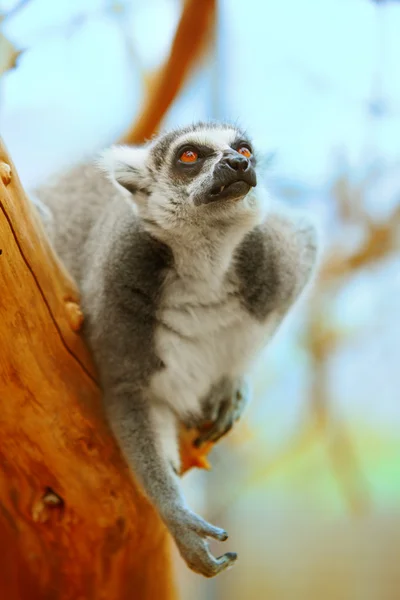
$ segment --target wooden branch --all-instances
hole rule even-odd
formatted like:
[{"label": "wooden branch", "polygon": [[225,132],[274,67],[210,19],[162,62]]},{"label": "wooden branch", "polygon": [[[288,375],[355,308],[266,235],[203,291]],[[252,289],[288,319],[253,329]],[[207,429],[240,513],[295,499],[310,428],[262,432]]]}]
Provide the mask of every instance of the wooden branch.
[{"label": "wooden branch", "polygon": [[162,119],[181,88],[192,68],[204,49],[206,42],[210,37],[210,31],[214,20],[216,0],[186,0],[168,60],[154,78],[153,84],[149,90],[148,96],[143,103],[144,107],[138,118],[121,140],[122,143],[131,144],[138,144],[149,138],[157,131]]},{"label": "wooden branch", "polygon": [[379,262],[391,255],[398,248],[397,234],[397,230],[400,224],[400,208],[397,208],[385,223],[368,223],[366,239],[360,247],[349,255],[344,255],[340,253],[340,249],[334,249],[328,256],[319,274],[319,282],[322,284],[330,283],[333,279],[338,279],[344,282],[352,275],[363,268]]},{"label": "wooden branch", "polygon": [[15,170],[4,147],[0,145],[0,455],[0,597],[9,600],[95,600],[99,599],[112,600],[171,600],[175,597],[171,574],[168,537],[164,526],[132,478],[103,417],[100,405],[100,396],[90,355],[77,331],[81,321],[76,288],[50,248],[40,222],[24,193]]},{"label": "wooden branch", "polygon": [[[4,35],[0,30],[0,76],[2,76],[5,72],[13,69],[17,66],[18,60],[23,51],[17,50],[14,46]],[[1,18],[0,23],[1,25]]]}]

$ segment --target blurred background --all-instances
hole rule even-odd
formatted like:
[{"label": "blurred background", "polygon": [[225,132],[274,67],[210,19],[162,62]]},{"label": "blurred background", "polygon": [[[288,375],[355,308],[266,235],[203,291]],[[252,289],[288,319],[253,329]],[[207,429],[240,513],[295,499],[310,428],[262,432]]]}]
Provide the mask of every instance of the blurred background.
[{"label": "blurred background", "polygon": [[240,554],[236,567],[215,580],[204,580],[190,572],[175,555],[181,597],[186,600],[320,600],[398,600],[400,596],[400,264],[400,2],[364,0],[148,0],[2,0],[0,44],[0,131],[27,188],[41,182],[46,176],[120,139],[139,143],[159,129],[208,118],[233,120],[246,128],[264,157],[262,177],[271,193],[287,204],[311,211],[321,224],[325,249],[318,280],[252,370],[255,396],[243,422],[212,454],[213,470],[208,473],[192,470],[183,481],[191,505],[210,521],[227,528],[231,539],[224,545]]}]

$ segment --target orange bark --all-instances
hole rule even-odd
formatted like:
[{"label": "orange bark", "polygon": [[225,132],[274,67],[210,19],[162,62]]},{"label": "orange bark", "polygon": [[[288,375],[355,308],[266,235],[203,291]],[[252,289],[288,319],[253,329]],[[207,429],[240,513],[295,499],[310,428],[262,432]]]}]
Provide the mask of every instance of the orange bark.
[{"label": "orange bark", "polygon": [[88,600],[107,599],[172,600],[175,596],[171,573],[168,535],[157,515],[131,476],[105,421],[100,406],[100,396],[90,355],[78,331],[81,319],[77,289],[52,251],[36,214],[25,196],[16,172],[4,148],[0,143],[0,441],[0,597],[9,600]]}]

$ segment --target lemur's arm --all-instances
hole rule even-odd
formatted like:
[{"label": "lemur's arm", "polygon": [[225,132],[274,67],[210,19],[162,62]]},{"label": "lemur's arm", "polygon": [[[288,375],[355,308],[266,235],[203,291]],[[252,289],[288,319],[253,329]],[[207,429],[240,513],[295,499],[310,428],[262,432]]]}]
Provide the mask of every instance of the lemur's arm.
[{"label": "lemur's arm", "polygon": [[276,209],[272,208],[261,225],[253,229],[244,239],[238,250],[235,261],[235,271],[239,281],[242,304],[257,321],[265,324],[269,322],[268,332],[274,332],[312,278],[317,263],[318,251],[318,236],[316,227],[308,217],[296,213],[286,212],[281,208]]},{"label": "lemur's arm", "polygon": [[208,523],[188,508],[180,491],[174,466],[171,462],[171,445],[176,445],[177,434],[175,417],[167,408],[152,402],[137,390],[133,390],[129,384],[120,384],[105,390],[106,411],[113,430],[123,451],[135,474],[173,536],[181,554],[190,567],[195,571],[207,577],[213,577],[236,560],[236,553],[227,553],[216,559],[209,551],[206,539],[210,537],[220,541],[227,540],[227,535],[225,531]]},{"label": "lemur's arm", "polygon": [[117,207],[110,207],[116,222],[110,224],[110,218],[104,219],[104,227],[111,227],[107,234],[101,223],[94,235],[95,239],[104,239],[104,245],[96,244],[81,287],[85,324],[85,332],[101,377],[105,410],[112,429],[127,460],[149,498],[172,534],[183,557],[192,569],[208,577],[214,576],[231,564],[236,558],[236,554],[228,553],[217,559],[209,552],[206,540],[207,536],[224,542],[227,537],[226,532],[206,522],[187,507],[180,490],[176,472],[180,471],[177,441],[178,437],[176,417],[166,404],[152,396],[149,385],[152,373],[163,368],[154,348],[154,331],[157,326],[156,308],[164,271],[167,267],[169,258],[168,251],[142,230],[129,210],[118,215]]},{"label": "lemur's arm", "polygon": [[[267,342],[292,307],[311,278],[317,262],[317,232],[313,223],[304,216],[300,217],[277,210],[270,212],[262,226],[256,228],[248,234],[238,250],[235,260],[235,274],[239,279],[243,304],[255,319],[269,324],[266,330]],[[230,431],[235,422],[239,419],[249,402],[251,393],[249,383],[243,376],[234,381],[224,378],[215,385],[203,402],[203,410],[199,421],[194,424],[201,432],[195,441],[196,445],[209,441],[216,441]]]},{"label": "lemur's arm", "polygon": [[[106,414],[123,453],[146,493],[170,531],[184,559],[193,570],[207,577],[213,577],[236,560],[236,553],[227,553],[217,559],[209,552],[206,538],[210,537],[220,541],[227,540],[227,535],[225,531],[208,523],[188,508],[180,491],[176,473],[179,469],[177,442],[177,426],[176,417],[165,404],[160,404],[131,379],[137,368],[138,357],[132,355],[131,344],[124,344],[128,339],[120,336],[118,324],[129,324],[129,314],[121,321],[123,313],[116,315],[108,311],[97,315],[100,320],[110,319],[114,326],[114,330],[119,339],[113,339],[113,334],[108,330],[107,337],[107,348],[100,351],[100,369],[103,374],[104,400]],[[96,328],[92,332],[93,336],[102,335]],[[117,350],[117,354],[108,356]],[[118,360],[120,365],[116,366]]]}]

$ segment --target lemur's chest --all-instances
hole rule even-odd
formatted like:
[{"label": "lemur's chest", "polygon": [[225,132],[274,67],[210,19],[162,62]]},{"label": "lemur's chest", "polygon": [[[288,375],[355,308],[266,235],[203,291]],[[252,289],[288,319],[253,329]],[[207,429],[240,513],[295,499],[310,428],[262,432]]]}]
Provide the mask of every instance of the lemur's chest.
[{"label": "lemur's chest", "polygon": [[193,411],[215,382],[223,376],[237,376],[242,374],[260,346],[265,329],[243,309],[235,282],[227,280],[219,281],[210,275],[210,280],[176,280],[168,286],[158,315],[159,327],[156,337],[157,352],[165,365],[164,369],[155,375],[152,384],[154,391],[165,398],[180,412]]}]

